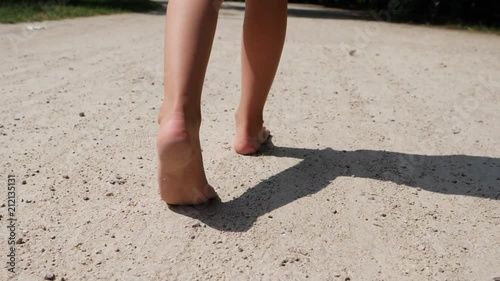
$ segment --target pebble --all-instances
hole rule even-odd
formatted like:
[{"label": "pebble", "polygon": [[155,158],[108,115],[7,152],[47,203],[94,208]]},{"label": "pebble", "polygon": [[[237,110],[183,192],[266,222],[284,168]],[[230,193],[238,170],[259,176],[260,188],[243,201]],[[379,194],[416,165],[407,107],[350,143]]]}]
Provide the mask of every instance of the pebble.
[{"label": "pebble", "polygon": [[79,115],[81,117],[85,117],[85,113],[84,112],[80,112]]},{"label": "pebble", "polygon": [[110,197],[108,196],[113,196],[115,195],[111,192],[107,192],[109,193],[106,193],[106,196]]},{"label": "pebble", "polygon": [[25,242],[23,238],[18,238],[16,242],[16,244],[24,244]]},{"label": "pebble", "polygon": [[26,179],[25,181],[24,179],[22,182],[23,185],[26,185],[27,183]]},{"label": "pebble", "polygon": [[193,229],[194,228],[199,227],[201,227],[201,224],[199,222],[192,224]]},{"label": "pebble", "polygon": [[46,273],[44,279],[45,280],[55,280],[55,274],[52,272],[50,271]]},{"label": "pebble", "polygon": [[67,175],[63,175],[63,179],[69,179],[69,176]]},{"label": "pebble", "polygon": [[245,251],[242,249],[244,248],[239,247],[238,246],[238,251],[241,252]]}]

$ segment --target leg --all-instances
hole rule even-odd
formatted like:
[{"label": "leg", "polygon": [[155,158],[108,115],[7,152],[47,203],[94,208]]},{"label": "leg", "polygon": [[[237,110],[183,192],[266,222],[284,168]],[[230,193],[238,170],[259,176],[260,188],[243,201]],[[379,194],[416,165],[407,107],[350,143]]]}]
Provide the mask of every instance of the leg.
[{"label": "leg", "polygon": [[160,192],[162,199],[169,204],[200,204],[215,196],[215,191],[208,183],[204,171],[199,136],[199,131],[201,120],[200,100],[204,78],[213,42],[221,0],[170,0],[168,5],[167,12],[165,43],[165,97],[158,119],[160,124],[157,140],[157,146],[159,157],[159,167],[158,176]]},{"label": "leg", "polygon": [[236,114],[236,136],[234,146],[237,153],[244,154],[254,154],[269,137],[269,133],[263,125],[263,112],[265,103],[276,73],[284,44],[287,19],[287,0],[247,0],[243,31],[242,54],[242,92],[239,107]]}]

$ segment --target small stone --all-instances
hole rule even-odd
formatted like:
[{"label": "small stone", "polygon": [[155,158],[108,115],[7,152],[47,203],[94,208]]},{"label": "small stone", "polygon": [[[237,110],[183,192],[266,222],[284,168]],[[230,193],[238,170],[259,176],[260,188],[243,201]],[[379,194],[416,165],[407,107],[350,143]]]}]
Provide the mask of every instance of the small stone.
[{"label": "small stone", "polygon": [[269,216],[267,217],[272,219],[274,217],[271,215],[267,215]]},{"label": "small stone", "polygon": [[350,52],[349,50],[349,55],[352,56],[354,56],[356,52],[356,50],[351,50]]},{"label": "small stone", "polygon": [[388,216],[384,213],[380,215],[383,217],[385,217]]},{"label": "small stone", "polygon": [[189,238],[194,239],[195,239],[195,235],[193,235]]},{"label": "small stone", "polygon": [[25,181],[24,179],[22,182],[23,185],[26,185],[27,183],[26,179]]},{"label": "small stone", "polygon": [[69,179],[69,176],[67,175],[63,175],[63,179]]},{"label": "small stone", "polygon": [[88,201],[90,198],[87,196],[83,198],[83,200]]},{"label": "small stone", "polygon": [[106,195],[107,197],[114,196],[113,192],[110,192],[106,193]]},{"label": "small stone", "polygon": [[241,252],[245,251],[242,249],[244,248],[239,247],[238,246],[238,251]]},{"label": "small stone", "polygon": [[23,244],[26,242],[22,239],[24,238],[18,238],[16,242],[16,244]]},{"label": "small stone", "polygon": [[55,274],[51,271],[50,271],[46,273],[44,277],[44,280],[55,280]]},{"label": "small stone", "polygon": [[81,117],[85,117],[85,113],[84,112],[80,112],[79,115]]},{"label": "small stone", "polygon": [[201,227],[201,224],[199,222],[192,224],[193,229],[194,228],[199,227]]}]

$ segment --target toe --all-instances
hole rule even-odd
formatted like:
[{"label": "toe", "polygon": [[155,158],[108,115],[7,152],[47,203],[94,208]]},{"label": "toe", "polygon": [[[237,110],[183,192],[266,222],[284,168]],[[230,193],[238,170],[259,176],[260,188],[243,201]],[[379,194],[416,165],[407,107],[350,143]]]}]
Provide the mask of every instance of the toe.
[{"label": "toe", "polygon": [[258,135],[258,139],[260,144],[266,143],[269,138],[270,134],[270,132],[267,128],[263,126]]}]

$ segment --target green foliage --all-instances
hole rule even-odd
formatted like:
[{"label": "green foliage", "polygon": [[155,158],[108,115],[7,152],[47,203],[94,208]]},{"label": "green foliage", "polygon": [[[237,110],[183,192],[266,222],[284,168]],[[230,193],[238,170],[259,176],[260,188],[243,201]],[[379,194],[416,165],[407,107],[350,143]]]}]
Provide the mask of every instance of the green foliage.
[{"label": "green foliage", "polygon": [[31,21],[39,21],[78,17],[110,14],[128,12],[146,12],[158,9],[162,7],[160,4],[152,2],[148,0],[0,0],[0,23],[11,23]]}]

